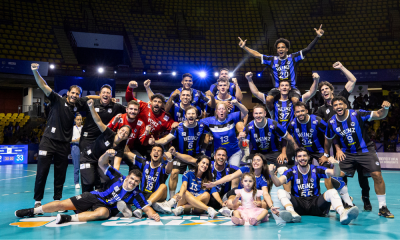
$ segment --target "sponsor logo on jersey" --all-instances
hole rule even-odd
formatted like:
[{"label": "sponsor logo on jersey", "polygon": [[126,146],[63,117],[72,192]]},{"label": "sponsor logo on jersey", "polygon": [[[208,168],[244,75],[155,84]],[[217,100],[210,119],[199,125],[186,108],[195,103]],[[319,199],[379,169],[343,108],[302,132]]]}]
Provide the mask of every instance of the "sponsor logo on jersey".
[{"label": "sponsor logo on jersey", "polygon": [[328,108],[326,111],[326,114],[329,114],[330,112],[330,110]]},{"label": "sponsor logo on jersey", "polygon": [[111,114],[112,113],[112,109],[110,107],[108,110],[109,111],[107,112]]},{"label": "sponsor logo on jersey", "polygon": [[169,119],[169,118],[166,114],[163,119],[166,121],[170,120]]},{"label": "sponsor logo on jersey", "polygon": [[358,114],[356,112],[352,112],[352,116],[356,116]]},{"label": "sponsor logo on jersey", "polygon": [[186,132],[182,132],[182,136],[186,136]]},{"label": "sponsor logo on jersey", "polygon": [[314,119],[313,124],[317,124],[317,122],[319,121],[315,120]]},{"label": "sponsor logo on jersey", "polygon": [[272,125],[270,125],[270,129],[274,129],[274,126]]},{"label": "sponsor logo on jersey", "polygon": [[[138,126],[141,126],[143,122],[140,120],[138,120],[137,123]],[[136,132],[136,129],[135,130]]]}]

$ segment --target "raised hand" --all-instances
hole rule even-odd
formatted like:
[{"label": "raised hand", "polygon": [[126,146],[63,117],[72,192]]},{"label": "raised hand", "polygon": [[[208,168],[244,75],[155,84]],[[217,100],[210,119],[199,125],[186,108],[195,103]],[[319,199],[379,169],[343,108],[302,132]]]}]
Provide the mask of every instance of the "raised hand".
[{"label": "raised hand", "polygon": [[342,68],[343,66],[340,62],[336,62],[333,64],[333,68],[338,69]]},{"label": "raised hand", "polygon": [[148,79],[144,82],[144,87],[146,88],[150,87],[151,81],[152,80]]},{"label": "raised hand", "polygon": [[172,94],[172,96],[170,97],[174,98],[180,94],[181,93],[177,88]]},{"label": "raised hand", "polygon": [[247,39],[243,41],[240,37],[238,37],[240,41],[239,44],[239,46],[240,48],[244,48],[246,43]]},{"label": "raised hand", "polygon": [[175,156],[176,155],[176,151],[175,147],[171,146],[168,151],[169,153],[170,151],[171,155]]},{"label": "raised hand", "polygon": [[148,145],[154,145],[155,144],[155,140],[153,136],[153,134],[149,139],[148,143],[150,144]]},{"label": "raised hand", "polygon": [[248,81],[252,80],[253,74],[252,72],[247,72],[245,75],[245,76]]},{"label": "raised hand", "polygon": [[244,139],[246,137],[246,133],[244,132],[240,132],[238,136],[240,140],[241,139]]},{"label": "raised hand", "polygon": [[93,99],[91,99],[87,101],[87,103],[90,108],[93,107],[94,107],[94,103]]},{"label": "raised hand", "polygon": [[382,105],[382,108],[389,108],[391,105],[391,103],[387,101],[384,101]]},{"label": "raised hand", "polygon": [[179,126],[179,122],[174,122],[171,126],[172,129],[177,128]]},{"label": "raised hand", "polygon": [[133,89],[138,87],[138,83],[135,81],[130,81],[129,84],[129,88],[133,88]]},{"label": "raised hand", "polygon": [[312,77],[315,81],[315,79],[319,80],[320,79],[320,75],[319,77],[318,73],[314,73],[313,72]]},{"label": "raised hand", "polygon": [[232,101],[231,99],[231,104],[235,106],[239,103],[238,102],[237,99],[233,99]]},{"label": "raised hand", "polygon": [[314,29],[316,32],[318,37],[320,37],[324,34],[324,30],[322,28],[322,24],[321,24],[318,30],[315,28]]},{"label": "raised hand", "polygon": [[109,155],[107,156],[114,157],[115,156],[117,152],[113,149],[109,149],[105,152]]},{"label": "raised hand", "polygon": [[38,70],[39,68],[39,64],[37,63],[32,63],[31,66],[31,70],[34,71]]},{"label": "raised hand", "polygon": [[237,78],[232,78],[232,81],[235,85],[236,87],[238,83],[237,82]]},{"label": "raised hand", "polygon": [[269,164],[269,169],[270,173],[274,173],[276,168],[277,167],[273,164]]},{"label": "raised hand", "polygon": [[150,135],[152,127],[150,126],[152,125],[147,125],[145,128],[145,134],[146,136]]},{"label": "raised hand", "polygon": [[122,115],[123,114],[117,114],[114,118],[113,124],[116,124],[120,119]]}]

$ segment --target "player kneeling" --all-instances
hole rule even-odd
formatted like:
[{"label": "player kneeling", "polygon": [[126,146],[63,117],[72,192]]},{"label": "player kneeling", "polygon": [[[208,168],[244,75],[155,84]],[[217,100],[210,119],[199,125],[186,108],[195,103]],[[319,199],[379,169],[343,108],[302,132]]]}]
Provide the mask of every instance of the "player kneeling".
[{"label": "player kneeling", "polygon": [[306,148],[301,147],[297,149],[295,154],[298,165],[291,168],[284,172],[282,176],[279,178],[273,174],[274,169],[270,169],[272,182],[278,187],[291,181],[291,194],[280,188],[277,193],[279,199],[286,210],[280,211],[280,217],[287,222],[301,222],[301,215],[324,216],[328,213],[331,205],[337,211],[340,216],[340,220],[341,224],[346,225],[358,217],[359,211],[357,207],[353,206],[349,208],[344,208],[340,197],[336,189],[330,189],[321,195],[319,182],[321,178],[338,177],[341,173],[338,162],[335,162],[332,170],[321,166],[315,166],[309,163],[310,154]]},{"label": "player kneeling", "polygon": [[[110,149],[99,158],[99,166],[109,179],[106,183],[107,188],[104,192],[93,191],[84,193],[62,201],[54,201],[39,207],[19,210],[15,212],[15,217],[32,217],[36,214],[41,213],[49,213],[64,210],[73,210],[78,214],[74,215],[57,214],[56,224],[60,224],[68,222],[82,222],[107,219],[121,212],[127,217],[132,216],[132,212],[127,206],[127,204],[134,204],[138,209],[142,209],[150,218],[160,222],[160,217],[149,205],[138,187],[142,178],[142,173],[137,169],[130,171],[127,177],[123,176],[120,172],[108,164],[109,158],[115,156],[116,153],[114,149]],[[87,211],[91,209],[92,211]]]}]

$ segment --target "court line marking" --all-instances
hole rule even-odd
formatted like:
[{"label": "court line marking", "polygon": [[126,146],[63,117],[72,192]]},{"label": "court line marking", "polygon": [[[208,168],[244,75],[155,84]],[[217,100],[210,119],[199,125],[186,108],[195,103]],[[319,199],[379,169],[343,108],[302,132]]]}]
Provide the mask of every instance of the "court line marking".
[{"label": "court line marking", "polygon": [[35,174],[25,176],[13,178],[4,179],[0,179],[0,181],[11,180],[20,179],[21,178],[25,178],[33,176],[36,176],[36,172]]}]

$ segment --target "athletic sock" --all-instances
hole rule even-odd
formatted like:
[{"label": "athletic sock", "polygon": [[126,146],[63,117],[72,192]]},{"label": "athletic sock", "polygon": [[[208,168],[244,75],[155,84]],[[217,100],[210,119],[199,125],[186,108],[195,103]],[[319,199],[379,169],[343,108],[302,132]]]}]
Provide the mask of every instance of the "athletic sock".
[{"label": "athletic sock", "polygon": [[294,211],[294,207],[293,206],[289,206],[285,208],[286,210],[290,211]]},{"label": "athletic sock", "polygon": [[333,208],[341,215],[344,209],[344,207],[341,198],[336,190],[332,189],[331,189],[326,192],[325,191],[326,197],[326,201],[330,201]]},{"label": "athletic sock", "polygon": [[344,208],[345,207],[341,206],[336,209],[336,210],[339,215],[341,215],[343,212]]},{"label": "athletic sock", "polygon": [[168,202],[167,200],[168,205],[172,208],[176,203],[176,199],[175,198],[171,198]]},{"label": "athletic sock", "polygon": [[40,203],[41,205],[41,201],[35,201],[35,204]]},{"label": "athletic sock", "polygon": [[351,206],[354,206],[353,202],[352,202],[348,193],[348,188],[349,187],[345,186],[343,188],[338,191],[343,201],[347,204]]},{"label": "athletic sock", "polygon": [[148,200],[147,199],[148,205],[149,206],[153,205],[152,204],[152,202]]},{"label": "athletic sock", "polygon": [[173,198],[175,195],[175,191],[177,190],[170,190],[169,193],[170,198]]},{"label": "athletic sock", "polygon": [[382,195],[377,195],[378,200],[379,204],[379,209],[383,207],[384,206],[386,206],[386,194]]},{"label": "athletic sock", "polygon": [[44,213],[42,209],[42,206],[39,207],[35,208],[34,209],[34,214],[37,214]]},{"label": "athletic sock", "polygon": [[76,215],[71,215],[71,222],[79,222],[79,219],[78,214],[74,214]]}]

